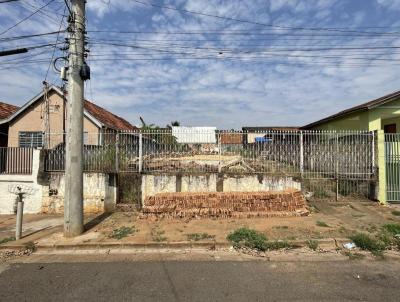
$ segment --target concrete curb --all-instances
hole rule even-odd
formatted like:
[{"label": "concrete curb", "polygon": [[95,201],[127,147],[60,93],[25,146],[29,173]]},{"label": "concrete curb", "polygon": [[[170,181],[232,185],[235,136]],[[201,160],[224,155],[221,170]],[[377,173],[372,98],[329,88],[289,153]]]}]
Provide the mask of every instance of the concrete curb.
[{"label": "concrete curb", "polygon": [[[148,250],[171,250],[194,249],[213,249],[230,248],[232,245],[228,242],[216,242],[212,241],[208,242],[193,242],[186,241],[182,242],[159,243],[157,242],[141,243],[117,242],[101,242],[75,243],[69,243],[39,244],[35,245],[37,251],[49,252],[52,251],[72,251],[89,250],[96,251],[94,250],[115,249]],[[344,238],[339,238],[335,239],[332,238],[328,239],[322,239],[316,240],[319,245],[336,244],[341,247],[343,243],[349,242],[351,240]],[[25,249],[27,245],[14,243],[15,244],[6,244],[0,245],[0,250],[18,250]],[[298,240],[294,241],[289,241],[289,243],[300,246],[307,246],[307,240]]]}]

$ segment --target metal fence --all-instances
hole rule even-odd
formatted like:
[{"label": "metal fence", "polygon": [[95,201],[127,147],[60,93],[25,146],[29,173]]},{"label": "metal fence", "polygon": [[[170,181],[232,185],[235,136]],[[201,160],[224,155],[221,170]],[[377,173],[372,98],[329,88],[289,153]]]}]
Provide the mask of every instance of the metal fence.
[{"label": "metal fence", "polygon": [[[352,131],[338,132],[306,131],[282,131],[250,132],[218,131],[202,133],[190,133],[186,131],[182,133],[170,130],[153,130],[146,131],[111,133],[103,133],[98,145],[84,145],[84,171],[103,172],[133,172],[146,173],[150,172],[171,173],[181,172],[186,173],[258,173],[287,176],[295,176],[311,179],[327,178],[334,179],[340,178],[353,179],[370,179],[374,173],[375,165],[375,134],[371,132],[356,132]],[[53,149],[46,150],[45,170],[50,171],[63,171],[65,159],[65,145],[61,144]]]},{"label": "metal fence", "polygon": [[31,174],[32,172],[33,148],[5,147],[0,147],[0,174]]},{"label": "metal fence", "polygon": [[[344,131],[340,132],[324,131],[277,131],[253,132],[224,131],[190,132],[186,130],[182,133],[170,130],[148,130],[146,131],[85,134],[87,141],[98,143],[84,146],[84,171],[89,172],[118,173],[125,175],[132,173],[171,173],[202,174],[206,173],[245,174],[291,177],[302,182],[303,190],[312,192],[317,198],[334,198],[352,195],[367,197],[371,195],[371,186],[376,180],[376,132]],[[65,146],[62,142],[52,149],[45,150],[45,171],[65,171]]]},{"label": "metal fence", "polygon": [[400,134],[385,134],[385,146],[386,178],[386,187],[387,201],[392,202],[400,202]]}]

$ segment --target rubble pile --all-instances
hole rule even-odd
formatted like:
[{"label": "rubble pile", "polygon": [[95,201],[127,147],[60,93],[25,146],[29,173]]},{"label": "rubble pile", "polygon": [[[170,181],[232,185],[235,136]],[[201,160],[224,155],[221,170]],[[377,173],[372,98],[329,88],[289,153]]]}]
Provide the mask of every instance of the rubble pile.
[{"label": "rubble pile", "polygon": [[143,210],[142,217],[177,218],[241,218],[264,217],[276,217],[305,216],[309,214],[306,208],[305,198],[300,191],[292,190],[284,190],[286,191],[266,192],[213,192],[191,193],[186,192],[174,193],[161,193],[146,198]]}]

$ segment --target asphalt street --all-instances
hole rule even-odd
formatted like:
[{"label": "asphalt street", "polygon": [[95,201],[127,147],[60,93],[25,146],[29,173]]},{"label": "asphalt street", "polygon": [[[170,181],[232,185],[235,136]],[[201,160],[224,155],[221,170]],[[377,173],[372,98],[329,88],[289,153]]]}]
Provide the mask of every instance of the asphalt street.
[{"label": "asphalt street", "polygon": [[309,262],[227,261],[162,261],[132,262],[121,262],[45,263],[21,263],[0,265],[0,301],[7,301],[178,301],[328,301],[400,301],[400,264],[396,261],[353,261]]}]

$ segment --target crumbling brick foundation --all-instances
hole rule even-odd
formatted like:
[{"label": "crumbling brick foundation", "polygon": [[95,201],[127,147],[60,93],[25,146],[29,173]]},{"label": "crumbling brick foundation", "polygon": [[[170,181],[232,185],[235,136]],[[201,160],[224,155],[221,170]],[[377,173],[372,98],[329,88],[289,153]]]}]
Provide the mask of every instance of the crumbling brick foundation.
[{"label": "crumbling brick foundation", "polygon": [[309,214],[303,194],[299,191],[291,190],[272,192],[273,191],[262,192],[216,192],[194,193],[161,193],[146,198],[142,216],[143,217],[176,218],[236,218],[269,217],[305,216]]}]

